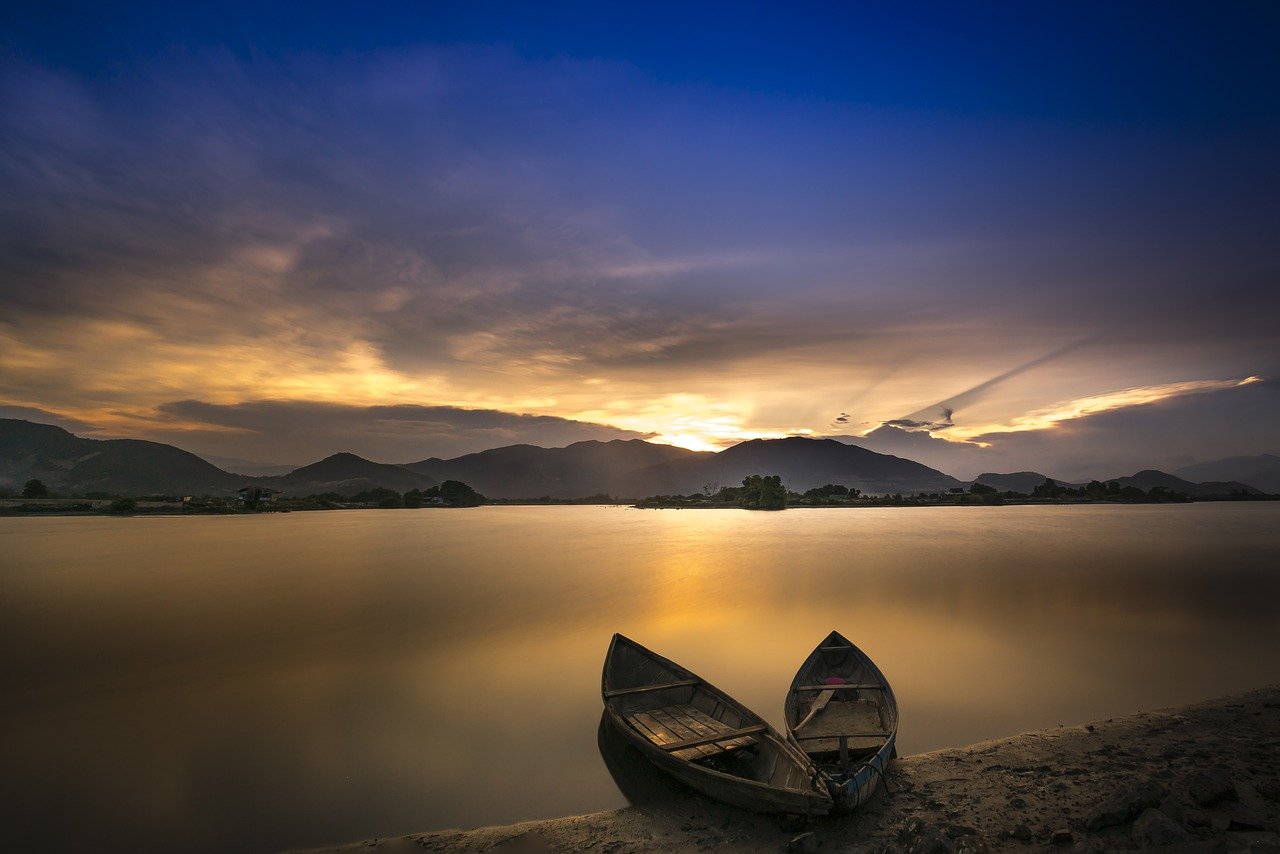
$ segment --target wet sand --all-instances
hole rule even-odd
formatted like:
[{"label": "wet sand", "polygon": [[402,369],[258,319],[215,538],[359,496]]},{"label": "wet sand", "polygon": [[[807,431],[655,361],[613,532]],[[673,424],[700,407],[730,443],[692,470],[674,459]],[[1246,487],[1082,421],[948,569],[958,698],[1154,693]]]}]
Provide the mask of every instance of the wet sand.
[{"label": "wet sand", "polygon": [[470,830],[443,830],[314,850],[332,852],[494,851],[509,854],[585,851],[619,854],[650,851],[855,852],[903,851],[918,854],[996,850],[1098,851],[1159,847],[1178,852],[1280,852],[1280,685],[1238,696],[1026,734],[897,759],[886,776],[887,787],[858,813],[800,821],[750,814],[714,803],[688,790],[668,790],[666,798],[610,812]]}]

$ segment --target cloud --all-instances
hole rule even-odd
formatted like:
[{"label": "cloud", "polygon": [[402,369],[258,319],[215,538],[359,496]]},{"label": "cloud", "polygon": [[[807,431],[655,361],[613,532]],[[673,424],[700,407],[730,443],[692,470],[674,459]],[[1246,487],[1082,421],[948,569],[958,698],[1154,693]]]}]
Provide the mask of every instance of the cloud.
[{"label": "cloud", "polygon": [[953,416],[956,410],[981,400],[1001,384],[1041,366],[1067,355],[1100,338],[1099,333],[1075,341],[1003,372],[962,392],[902,418],[885,422],[885,425],[908,429],[940,430],[953,426]]},{"label": "cloud", "polygon": [[980,445],[951,442],[931,436],[926,429],[907,429],[887,424],[861,436],[848,435],[832,437],[874,451],[913,460],[957,477],[968,478],[987,469],[992,464],[993,456],[984,452]]},{"label": "cloud", "polygon": [[1057,422],[1054,429],[987,433],[980,437],[993,452],[1007,459],[1037,460],[1055,476],[1073,480],[1116,477],[1149,467],[1167,471],[1189,464],[1239,454],[1269,453],[1277,448],[1275,424],[1280,423],[1280,381],[1272,379],[1241,383],[1184,394],[1167,396]]},{"label": "cloud", "polygon": [[949,441],[922,431],[883,426],[863,436],[835,437],[876,451],[911,458],[966,480],[986,471],[1004,472],[1033,470],[1068,481],[1114,478],[1148,468],[1170,471],[1188,464],[1239,454],[1274,452],[1278,447],[1274,425],[1280,422],[1280,380],[1251,378],[1247,381],[1180,383],[1180,393],[1122,393],[1101,397],[1113,404],[1096,408],[1065,406],[1053,410],[1071,415],[1054,421],[1049,429],[992,429],[963,442]]},{"label": "cloud", "polygon": [[951,420],[953,412],[949,409],[942,409],[940,412],[941,420],[933,421],[914,420],[909,418],[893,419],[883,422],[881,426],[907,432],[932,432],[946,429],[955,426]]},{"label": "cloud", "polygon": [[994,433],[1002,434],[1050,429],[1064,422],[1110,411],[1155,403],[1168,399],[1189,395],[1242,387],[1263,381],[1261,377],[1250,376],[1237,380],[1210,380],[1188,381],[1132,388],[1092,395],[1087,397],[1055,404],[1014,418],[1009,424],[959,428],[949,423],[944,426],[950,436],[969,439]]},{"label": "cloud", "polygon": [[[330,56],[238,57],[221,50],[171,50],[94,77],[5,55],[0,64],[0,397],[124,433],[153,429],[156,407],[186,398],[223,406],[268,399],[364,407],[432,403],[613,423],[706,447],[741,437],[831,429],[829,412],[856,410],[858,422],[929,430],[953,421],[992,424],[1110,388],[1152,386],[1190,376],[1268,374],[1257,354],[1277,352],[1274,324],[1280,298],[1269,276],[1280,260],[1269,230],[1230,212],[1269,210],[1277,167],[1268,145],[1217,139],[1210,158],[1188,137],[1138,138],[1118,131],[790,98],[658,80],[623,62],[523,58],[508,48],[423,46]],[[1118,330],[1093,344],[1043,353],[1046,341],[1079,341],[1096,329]],[[1009,389],[1036,378],[1027,400],[1005,400]]]}]

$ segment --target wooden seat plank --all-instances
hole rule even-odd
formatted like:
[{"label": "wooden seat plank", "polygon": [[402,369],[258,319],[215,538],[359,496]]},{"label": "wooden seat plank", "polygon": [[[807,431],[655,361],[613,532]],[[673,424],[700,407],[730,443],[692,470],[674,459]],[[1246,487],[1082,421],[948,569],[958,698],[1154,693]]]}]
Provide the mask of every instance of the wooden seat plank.
[{"label": "wooden seat plank", "polygon": [[[722,721],[716,720],[698,708],[690,706],[673,706],[664,710],[676,717],[687,727],[698,732],[707,734],[722,733],[732,730],[731,726]],[[752,736],[742,736],[731,741],[722,743],[726,751],[749,746],[757,740]]]},{"label": "wooden seat plank", "polygon": [[751,735],[767,730],[767,724],[757,724],[721,733],[702,737],[672,744],[661,745],[668,751],[676,751],[717,742],[733,740],[746,735]]},{"label": "wooden seat plank", "polygon": [[[690,741],[697,742],[704,736],[709,734],[687,725],[691,721],[669,713],[669,709],[653,710],[650,714],[670,731],[680,736],[683,741]],[[680,749],[672,749],[671,752],[678,757],[693,760],[705,758],[723,752],[723,748],[719,745],[710,743],[703,744],[693,744],[688,747]]]},{"label": "wooden seat plank", "polygon": [[838,683],[834,684],[823,684],[796,686],[791,690],[795,692],[817,692],[829,690],[841,691],[848,690],[883,690],[883,686],[877,683]]},{"label": "wooden seat plank", "polygon": [[[734,728],[723,721],[719,721],[700,709],[692,707],[692,705],[681,705],[680,709],[696,722],[714,732],[723,732]],[[755,736],[745,735],[728,743],[728,749],[745,748],[755,743]]]},{"label": "wooden seat plank", "polygon": [[[863,754],[878,750],[884,745],[887,736],[878,735],[867,737],[863,734],[852,734],[845,739],[846,749],[853,754]],[[812,736],[810,737],[798,737],[798,741],[802,743],[804,752],[811,754],[829,752],[834,753],[840,749],[840,739],[829,736]]]},{"label": "wooden seat plank", "polygon": [[603,692],[603,696],[607,699],[619,696],[642,693],[654,692],[668,689],[693,686],[700,683],[696,680],[681,680],[670,682],[608,690]]}]

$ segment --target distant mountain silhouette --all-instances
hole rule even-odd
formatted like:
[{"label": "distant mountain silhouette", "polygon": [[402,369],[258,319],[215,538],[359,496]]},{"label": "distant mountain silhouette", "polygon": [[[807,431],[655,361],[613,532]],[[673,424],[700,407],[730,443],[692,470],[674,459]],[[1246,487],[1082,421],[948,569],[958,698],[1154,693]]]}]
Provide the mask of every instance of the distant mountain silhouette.
[{"label": "distant mountain silhouette", "polygon": [[170,445],[135,439],[96,440],[78,437],[58,427],[13,419],[0,419],[0,483],[11,489],[20,488],[29,479],[38,478],[57,493],[101,491],[135,495],[166,493],[200,494],[232,492],[243,484],[245,478],[224,471],[195,455]]},{"label": "distant mountain silhouette", "polygon": [[[1024,471],[1012,473],[983,473],[974,478],[974,482],[990,486],[1003,492],[1010,491],[1030,495],[1035,488],[1042,485],[1048,477],[1037,472]],[[1076,486],[1066,481],[1053,479],[1059,486]]]},{"label": "distant mountain silhouette", "polygon": [[830,439],[792,438],[744,441],[716,454],[669,462],[637,473],[636,487],[641,495],[694,493],[708,487],[739,486],[743,478],[753,474],[780,475],[785,486],[794,491],[802,491],[832,483],[857,488],[869,493],[908,493],[944,491],[964,485],[961,481],[919,463]]},{"label": "distant mountain silhouette", "polygon": [[348,495],[376,487],[405,491],[415,488],[425,489],[438,483],[435,479],[397,466],[372,462],[348,453],[340,453],[282,476],[253,477],[227,472],[194,454],[163,443],[129,439],[101,440],[78,437],[58,427],[13,419],[0,419],[0,485],[15,491],[32,478],[41,480],[59,494],[105,492],[132,495],[158,494],[231,495],[245,484],[278,488],[290,496],[332,491]]},{"label": "distant mountain silhouette", "polygon": [[202,458],[224,471],[245,476],[258,476],[277,477],[286,475],[299,467],[295,465],[266,463],[208,454],[199,454]]},{"label": "distant mountain silhouette", "polygon": [[1237,456],[1186,466],[1175,471],[1174,475],[1194,481],[1212,480],[1217,481],[1239,481],[1269,494],[1280,494],[1280,456],[1272,454],[1260,454],[1249,456]]},{"label": "distant mountain silhouette", "polygon": [[561,448],[545,448],[521,444],[479,452],[448,460],[433,458],[404,465],[405,469],[442,480],[462,480],[486,496],[509,498],[535,498],[545,496],[562,499],[572,499],[605,493],[618,497],[638,498],[648,494],[635,491],[639,482],[637,473],[662,464],[685,462],[715,455],[667,445],[655,444],[638,440],[583,441]]},{"label": "distant mountain silhouette", "polygon": [[[57,493],[81,493],[230,495],[244,485],[269,486],[295,497],[331,491],[348,496],[377,487],[404,491],[429,488],[445,480],[461,480],[489,497],[574,499],[606,493],[623,499],[662,494],[687,494],[739,484],[749,474],[780,475],[787,488],[801,492],[833,482],[874,494],[938,492],[966,485],[957,479],[916,462],[829,439],[791,438],[747,441],[714,454],[636,440],[586,441],[559,448],[513,445],[447,460],[433,458],[402,465],[377,463],[349,453],[339,453],[281,476],[253,477],[227,472],[193,454],[167,444],[133,439],[98,440],[78,437],[58,427],[14,419],[0,419],[0,486],[16,492],[28,479],[38,478]],[[1149,470],[1114,480],[1146,490],[1159,486],[1196,497],[1224,496],[1243,491],[1257,494],[1256,485],[1233,480],[1196,483],[1164,472]],[[975,480],[995,487],[1029,493],[1046,479],[1036,471],[1006,474],[984,473]],[[1258,460],[1264,468],[1279,458],[1264,454],[1254,458],[1234,458],[1203,466]]]},{"label": "distant mountain silhouette", "polygon": [[460,480],[491,497],[572,499],[605,493],[621,498],[700,491],[705,487],[736,486],[749,474],[779,474],[789,488],[800,491],[833,482],[875,493],[937,491],[963,485],[960,481],[921,464],[835,441],[800,438],[748,441],[714,454],[636,440],[586,441],[559,448],[514,445],[446,460],[433,458],[403,465],[377,463],[343,452],[277,477],[250,477],[224,471],[197,456],[169,445],[139,440],[98,440],[79,438],[57,427],[10,419],[0,420],[0,484],[14,490],[35,476],[59,493],[101,491],[128,494],[171,493],[229,495],[243,485],[271,486],[293,496],[332,491],[349,495],[379,486],[397,490],[424,489],[447,479]]},{"label": "distant mountain silhouette", "polygon": [[1235,492],[1242,492],[1256,494],[1261,491],[1243,483],[1232,481],[1195,483],[1158,470],[1142,470],[1131,476],[1110,479],[1118,482],[1122,486],[1134,486],[1147,492],[1157,485],[1176,492],[1181,492],[1194,497],[1204,497],[1227,496]]},{"label": "distant mountain silhouette", "polygon": [[373,462],[353,454],[344,452],[332,455],[320,461],[297,469],[283,477],[254,479],[281,490],[287,495],[299,496],[333,491],[347,496],[378,487],[404,492],[413,489],[425,489],[437,485],[438,481],[432,477],[412,471],[402,466]]}]

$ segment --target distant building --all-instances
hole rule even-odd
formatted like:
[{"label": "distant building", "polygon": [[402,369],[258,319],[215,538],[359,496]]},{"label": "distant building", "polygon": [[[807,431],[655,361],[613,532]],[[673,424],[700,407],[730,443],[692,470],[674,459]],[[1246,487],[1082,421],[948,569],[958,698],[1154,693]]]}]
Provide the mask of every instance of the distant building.
[{"label": "distant building", "polygon": [[264,487],[253,487],[247,486],[237,490],[237,501],[246,509],[255,509],[267,505],[273,504],[282,491]]}]

